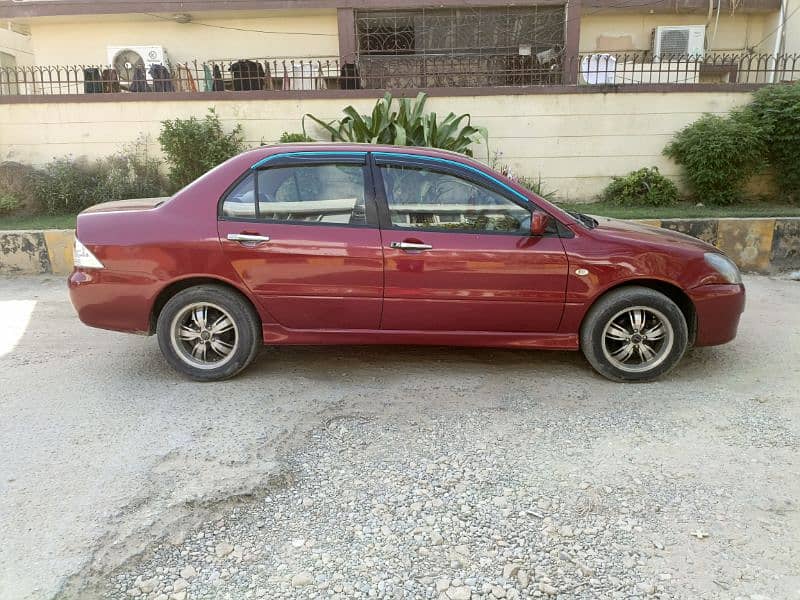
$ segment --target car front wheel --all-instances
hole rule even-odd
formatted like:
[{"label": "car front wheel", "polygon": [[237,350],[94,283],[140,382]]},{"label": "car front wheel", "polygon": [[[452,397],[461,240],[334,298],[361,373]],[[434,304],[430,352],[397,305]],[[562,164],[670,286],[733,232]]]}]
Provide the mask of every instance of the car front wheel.
[{"label": "car front wheel", "polygon": [[660,292],[640,286],[629,286],[610,292],[598,300],[588,313],[581,328],[580,340],[582,351],[592,366],[601,374],[611,380],[637,382],[651,381],[668,372],[679,362],[688,345],[688,329],[685,317],[679,307],[669,298]]},{"label": "car front wheel", "polygon": [[259,321],[251,305],[238,293],[220,286],[210,285],[201,285],[186,289],[176,294],[164,305],[157,322],[157,335],[160,348],[168,363],[175,369],[193,379],[201,381],[223,380],[234,376],[252,362],[261,344]]}]

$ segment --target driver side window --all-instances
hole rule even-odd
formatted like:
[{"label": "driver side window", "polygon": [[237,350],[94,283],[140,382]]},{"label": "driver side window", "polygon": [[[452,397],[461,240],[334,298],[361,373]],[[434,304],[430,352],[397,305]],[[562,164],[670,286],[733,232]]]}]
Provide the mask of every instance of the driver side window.
[{"label": "driver side window", "polygon": [[418,229],[437,229],[451,231],[523,233],[525,228],[529,227],[530,211],[499,194],[472,182],[453,175],[417,167],[398,165],[383,165],[381,169],[392,225],[399,228]]}]

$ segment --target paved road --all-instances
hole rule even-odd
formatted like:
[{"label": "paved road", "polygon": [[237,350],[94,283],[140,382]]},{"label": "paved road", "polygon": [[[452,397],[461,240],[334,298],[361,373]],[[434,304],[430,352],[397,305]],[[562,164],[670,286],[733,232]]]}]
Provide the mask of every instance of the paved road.
[{"label": "paved road", "polygon": [[[268,490],[302,481],[315,469],[304,460],[324,452],[319,464],[332,464],[323,424],[358,416],[358,436],[382,436],[386,427],[398,427],[380,439],[380,448],[397,458],[414,451],[408,424],[419,418],[458,429],[463,424],[483,450],[502,447],[513,433],[558,430],[572,440],[566,455],[536,457],[539,475],[569,467],[583,480],[597,471],[640,471],[643,490],[663,472],[678,472],[727,499],[726,516],[743,535],[710,540],[701,550],[676,551],[640,568],[661,570],[681,564],[671,589],[727,597],[741,591],[774,598],[797,597],[800,539],[798,440],[800,436],[800,282],[748,277],[748,306],[737,341],[725,347],[693,350],[667,380],[645,385],[617,386],[594,375],[579,354],[440,348],[269,348],[243,376],[223,384],[197,384],[180,379],[164,366],[154,339],[93,330],[77,322],[60,278],[0,279],[0,599],[18,600],[109,594],[111,573],[135,574],[139,564],[157,570],[159,540],[166,535],[175,545],[207,525],[209,517],[229,519],[238,506],[254,508]],[[699,513],[690,515],[698,527],[712,528],[716,509],[695,498]],[[712,583],[715,561],[733,565],[721,583]],[[605,448],[600,466],[580,459],[581,452]],[[543,452],[561,452],[564,445],[543,445]],[[655,434],[641,423],[659,423]],[[464,452],[476,451],[464,441]]]}]

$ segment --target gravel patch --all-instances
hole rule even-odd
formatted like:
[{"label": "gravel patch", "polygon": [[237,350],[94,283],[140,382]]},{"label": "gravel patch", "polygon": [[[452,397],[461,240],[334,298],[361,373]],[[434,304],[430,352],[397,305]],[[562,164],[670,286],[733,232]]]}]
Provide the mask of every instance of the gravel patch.
[{"label": "gravel patch", "polygon": [[[754,535],[796,543],[797,529],[789,526],[798,508],[795,498],[759,496],[755,510],[771,515],[750,528],[749,504],[740,497],[747,490],[704,472],[699,463],[718,445],[726,446],[729,427],[706,439],[706,447],[665,465],[663,445],[679,448],[684,442],[674,438],[679,426],[686,433],[687,423],[632,410],[606,411],[594,419],[522,400],[511,400],[504,409],[465,412],[454,419],[425,418],[387,423],[357,416],[335,419],[312,433],[307,449],[286,460],[295,482],[192,531],[178,544],[162,543],[106,581],[104,595],[114,598],[436,598],[441,600],[519,598],[724,598],[736,591],[743,598],[774,597],[797,555],[777,552],[757,569],[751,565],[761,545],[752,543]],[[768,447],[791,450],[782,459],[789,461],[798,448],[796,437],[767,420],[747,424],[746,438],[761,425],[772,433]]]}]

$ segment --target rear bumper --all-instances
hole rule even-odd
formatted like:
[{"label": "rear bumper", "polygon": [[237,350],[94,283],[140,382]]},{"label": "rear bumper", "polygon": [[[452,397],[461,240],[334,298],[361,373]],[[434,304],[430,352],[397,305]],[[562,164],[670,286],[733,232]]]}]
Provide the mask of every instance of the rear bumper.
[{"label": "rear bumper", "polygon": [[700,286],[687,291],[696,309],[697,327],[695,339],[695,346],[710,346],[724,344],[734,339],[737,333],[740,318],[745,306],[745,289],[743,284],[716,284]]},{"label": "rear bumper", "polygon": [[87,325],[99,328],[133,333],[150,334],[150,310],[157,285],[153,279],[140,274],[122,274],[104,270],[75,268],[68,279],[68,283],[70,298],[80,320]]}]

